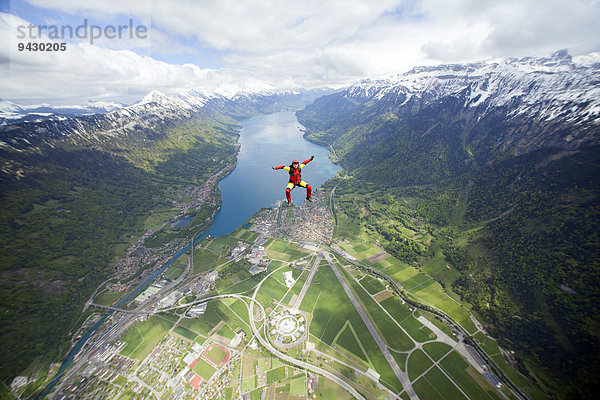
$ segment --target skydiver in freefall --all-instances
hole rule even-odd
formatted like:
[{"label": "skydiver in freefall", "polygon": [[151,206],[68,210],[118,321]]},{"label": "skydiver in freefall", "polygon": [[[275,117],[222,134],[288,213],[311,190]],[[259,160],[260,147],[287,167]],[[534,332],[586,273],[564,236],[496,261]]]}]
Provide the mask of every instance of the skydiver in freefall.
[{"label": "skydiver in freefall", "polygon": [[306,200],[311,201],[311,185],[302,180],[301,175],[301,171],[308,163],[314,159],[314,156],[310,156],[312,157],[301,163],[299,163],[298,159],[294,159],[290,166],[271,166],[275,170],[284,169],[288,172],[290,176],[288,184],[285,191],[287,200],[287,206],[291,205],[291,191],[294,187],[299,186],[306,188],[307,193]]}]

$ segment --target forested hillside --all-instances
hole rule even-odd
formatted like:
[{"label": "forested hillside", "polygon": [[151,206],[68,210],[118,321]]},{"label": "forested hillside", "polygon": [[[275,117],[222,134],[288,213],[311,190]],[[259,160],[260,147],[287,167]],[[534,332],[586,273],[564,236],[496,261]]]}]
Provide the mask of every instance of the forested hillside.
[{"label": "forested hillside", "polygon": [[[588,398],[598,380],[600,337],[597,326],[600,279],[599,231],[600,187],[599,125],[597,116],[582,117],[590,103],[582,104],[572,97],[571,104],[556,99],[564,94],[559,89],[545,95],[521,93],[502,103],[495,96],[519,87],[515,74],[507,75],[511,60],[496,71],[478,76],[476,66],[440,66],[427,78],[420,69],[386,82],[360,82],[344,92],[321,98],[298,114],[299,121],[307,127],[307,138],[331,145],[348,176],[329,183],[331,187],[337,184],[336,195],[345,215],[379,237],[387,250],[405,261],[426,266],[435,261],[449,267],[439,269],[433,277],[471,304],[503,346],[517,351],[523,371],[533,377],[553,397]],[[559,69],[536,76],[535,69],[545,60],[519,60],[517,67],[525,63],[535,71],[517,79],[531,81],[530,89],[565,76]],[[572,110],[552,119],[540,116],[539,109],[530,105],[536,101],[549,109]],[[584,79],[574,91],[597,90],[598,82]],[[494,86],[497,79],[506,85],[501,90]],[[539,112],[522,112],[527,106]],[[565,60],[564,55],[555,55],[556,61]]]},{"label": "forested hillside", "polygon": [[[232,100],[219,96],[210,98],[194,92],[178,97],[169,97],[153,91],[139,103],[108,114],[87,116],[69,119],[60,118],[2,126],[0,134],[0,246],[0,378],[7,384],[30,364],[42,372],[48,371],[48,364],[66,353],[77,330],[89,313],[81,317],[82,307],[99,284],[117,272],[117,261],[126,256],[126,249],[146,234],[145,247],[137,250],[151,255],[131,261],[132,269],[118,275],[131,280],[164,257],[157,249],[169,243],[173,247],[210,223],[220,203],[220,195],[215,184],[235,166],[238,143],[238,120],[265,110],[284,109],[299,104],[300,100],[292,94],[244,95]],[[170,224],[183,216],[192,220],[184,227],[175,227]]]}]

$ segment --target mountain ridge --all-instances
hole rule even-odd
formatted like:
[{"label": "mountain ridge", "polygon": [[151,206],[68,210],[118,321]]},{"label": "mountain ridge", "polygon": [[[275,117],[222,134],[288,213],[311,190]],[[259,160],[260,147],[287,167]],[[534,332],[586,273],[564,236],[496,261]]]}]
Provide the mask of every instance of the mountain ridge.
[{"label": "mountain ridge", "polygon": [[[69,333],[85,320],[92,310],[79,320],[81,308],[101,282],[116,273],[125,282],[147,272],[170,255],[196,231],[206,229],[221,203],[217,182],[235,166],[238,149],[239,120],[270,110],[297,108],[306,100],[299,95],[284,99],[271,94],[265,98],[258,96],[250,103],[243,99],[238,102],[222,96],[208,96],[201,91],[190,91],[175,97],[152,91],[144,101],[108,113],[68,118],[63,116],[38,121],[18,122],[0,127],[0,200],[3,210],[0,221],[0,337],[4,345],[0,351],[0,376],[6,383],[20,372],[36,357],[41,356],[43,365],[60,358],[71,345]],[[140,259],[133,263],[117,262],[129,246],[140,239],[142,244],[135,255]],[[167,222],[190,217],[190,222],[183,228],[173,227]]]},{"label": "mountain ridge", "polygon": [[[550,57],[539,58],[529,57],[490,62],[444,65],[432,67],[417,67],[406,73],[376,80],[370,79],[357,82],[344,91],[342,97],[352,103],[364,104],[371,100],[377,104],[374,109],[380,113],[384,110],[405,115],[415,114],[444,98],[454,97],[462,102],[465,114],[472,108],[475,121],[468,121],[473,125],[490,114],[496,112],[505,113],[504,122],[513,125],[514,134],[500,139],[514,148],[516,154],[531,150],[530,144],[521,138],[523,121],[530,123],[534,120],[539,127],[552,135],[548,137],[539,137],[534,147],[548,144],[561,147],[574,148],[582,144],[598,144],[599,136],[586,134],[600,127],[600,82],[597,78],[600,74],[600,53],[591,53],[581,64],[575,64],[566,51],[558,51]],[[567,124],[570,131],[570,135],[560,134]]]},{"label": "mountain ridge", "polygon": [[[347,176],[337,178],[328,186],[336,188],[336,196],[345,219],[379,235],[383,247],[404,262],[428,265],[439,253],[458,275],[443,268],[435,272],[446,288],[463,297],[485,320],[487,328],[505,348],[517,350],[522,372],[536,377],[537,383],[558,398],[591,398],[600,362],[600,337],[594,327],[599,315],[595,300],[600,286],[598,248],[600,204],[600,161],[598,154],[600,135],[598,53],[578,58],[579,65],[564,51],[542,58],[530,57],[469,64],[417,68],[393,78],[363,80],[338,93],[322,97],[296,114],[309,140],[332,146],[333,156],[346,170]],[[403,232],[415,228],[415,221],[425,221],[431,241],[417,241]],[[576,294],[563,291],[562,286],[573,289]]]},{"label": "mountain ridge", "polygon": [[23,122],[40,122],[46,120],[69,118],[99,114],[105,114],[127,108],[135,108],[145,104],[152,103],[165,106],[177,106],[183,109],[197,109],[207,105],[210,101],[251,102],[258,102],[266,98],[276,98],[280,100],[284,97],[297,98],[302,96],[305,103],[321,94],[330,93],[332,89],[326,87],[313,89],[267,89],[261,88],[222,90],[212,90],[201,88],[186,89],[173,95],[168,95],[157,89],[153,89],[140,99],[132,104],[127,105],[112,101],[104,101],[88,100],[86,104],[66,105],[53,105],[45,103],[24,106],[0,97],[0,132],[3,126]]}]

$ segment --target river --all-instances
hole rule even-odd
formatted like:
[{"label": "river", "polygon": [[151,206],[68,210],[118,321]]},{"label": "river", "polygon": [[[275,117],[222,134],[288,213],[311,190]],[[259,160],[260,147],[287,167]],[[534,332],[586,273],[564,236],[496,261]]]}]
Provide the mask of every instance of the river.
[{"label": "river", "polygon": [[[289,177],[287,171],[283,170],[272,171],[271,165],[289,165],[295,157],[301,162],[314,155],[315,159],[302,170],[302,178],[315,189],[342,169],[330,161],[327,156],[329,152],[326,148],[309,142],[303,138],[302,127],[297,120],[294,112],[280,112],[250,118],[241,122],[240,139],[240,147],[237,166],[228,176],[221,180],[218,186],[221,192],[222,200],[221,208],[216,214],[212,225],[203,234],[198,236],[195,241],[207,236],[221,236],[231,232],[244,223],[261,208],[272,206],[279,200],[285,199],[285,190]],[[61,365],[56,375],[36,398],[42,398],[48,394],[59,381],[83,346],[114,311],[110,311],[91,327],[73,347]],[[162,267],[148,277],[128,295],[116,303],[115,307],[120,307],[138,294],[172,263],[189,249],[189,244],[179,251]],[[292,203],[301,204],[306,196],[306,189],[299,187],[292,191]]]}]

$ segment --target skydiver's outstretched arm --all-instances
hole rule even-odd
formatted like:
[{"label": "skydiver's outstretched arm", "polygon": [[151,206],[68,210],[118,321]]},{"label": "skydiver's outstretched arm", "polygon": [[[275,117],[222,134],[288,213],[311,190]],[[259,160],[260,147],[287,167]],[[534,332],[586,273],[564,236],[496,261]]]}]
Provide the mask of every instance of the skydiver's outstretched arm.
[{"label": "skydiver's outstretched arm", "polygon": [[272,169],[274,170],[285,169],[289,170],[289,167],[281,165],[282,166],[278,166],[276,167],[272,165]]},{"label": "skydiver's outstretched arm", "polygon": [[307,164],[314,159],[314,155],[312,156],[308,159],[303,162],[303,164]]},{"label": "skydiver's outstretched arm", "polygon": [[302,164],[300,164],[300,169],[301,169],[307,164],[314,159],[314,156],[310,156],[312,157],[302,162]]}]

